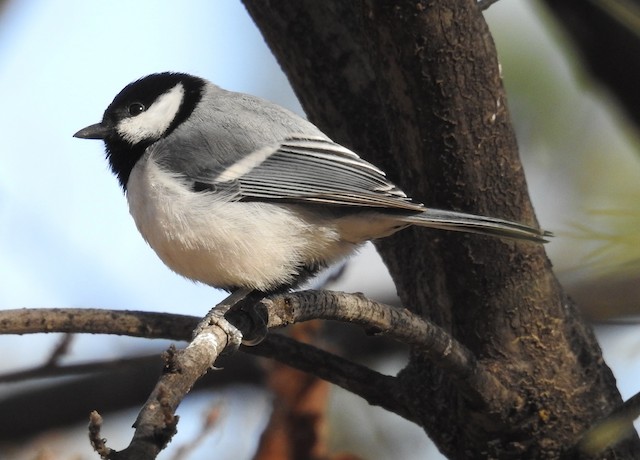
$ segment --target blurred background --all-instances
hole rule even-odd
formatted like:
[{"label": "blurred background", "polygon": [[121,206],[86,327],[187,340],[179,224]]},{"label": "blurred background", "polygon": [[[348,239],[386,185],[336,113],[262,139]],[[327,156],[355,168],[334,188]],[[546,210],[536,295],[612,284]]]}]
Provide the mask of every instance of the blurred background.
[{"label": "blurred background", "polygon": [[[202,315],[225,294],[183,279],[169,271],[143,241],[129,215],[126,201],[104,158],[102,143],[72,139],[74,131],[100,120],[105,108],[124,85],[149,73],[170,70],[196,74],[232,90],[256,94],[303,113],[284,76],[239,0],[139,1],[88,2],[77,0],[5,0],[0,6],[0,308],[57,307],[92,307],[157,311]],[[607,362],[613,369],[624,399],[640,390],[640,336],[636,325],[640,247],[639,225],[640,169],[637,129],[608,91],[589,77],[566,34],[541,3],[501,1],[486,12],[498,49],[531,194],[542,227],[557,233],[547,250],[564,285],[594,322]],[[179,434],[159,458],[251,459],[271,409],[271,396],[256,385],[233,385],[195,393],[181,405]],[[425,459],[439,456],[419,428],[332,387],[329,437],[332,449],[352,452],[367,458]],[[65,459],[95,458],[86,437],[86,417],[51,430],[25,434],[27,441],[0,434],[0,459]],[[158,353],[169,345],[165,342],[116,337],[78,336],[72,339],[62,361],[66,364]],[[381,300],[393,302],[395,289],[371,246],[350,262],[332,288],[362,292]],[[42,365],[61,338],[57,335],[31,335],[19,337],[0,336],[0,374]],[[14,402],[60,380],[0,383],[0,427],[15,424],[16,414],[6,409]],[[136,407],[106,414],[103,434],[114,449],[125,447],[131,436],[130,426],[138,411]],[[392,374],[402,366],[401,354],[386,353],[366,364]],[[220,416],[212,429],[203,430],[203,421],[214,409]],[[198,439],[195,448],[186,454],[178,450]],[[98,392],[90,409],[101,409]]]}]

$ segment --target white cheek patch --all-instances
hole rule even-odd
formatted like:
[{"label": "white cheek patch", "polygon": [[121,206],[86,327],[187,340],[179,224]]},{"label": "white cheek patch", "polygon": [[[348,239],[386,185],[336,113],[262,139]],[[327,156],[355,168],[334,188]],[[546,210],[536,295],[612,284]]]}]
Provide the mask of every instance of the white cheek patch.
[{"label": "white cheek patch", "polygon": [[228,167],[228,168],[219,174],[214,180],[216,182],[226,182],[238,179],[239,178],[248,173],[262,163],[277,150],[277,147],[271,146],[267,146],[252,152],[247,156]]},{"label": "white cheek patch", "polygon": [[158,97],[154,103],[143,112],[136,116],[124,119],[118,124],[117,129],[118,133],[127,141],[132,144],[136,144],[144,140],[159,139],[168,128],[176,116],[184,97],[184,89],[183,84],[179,83],[170,90]]}]

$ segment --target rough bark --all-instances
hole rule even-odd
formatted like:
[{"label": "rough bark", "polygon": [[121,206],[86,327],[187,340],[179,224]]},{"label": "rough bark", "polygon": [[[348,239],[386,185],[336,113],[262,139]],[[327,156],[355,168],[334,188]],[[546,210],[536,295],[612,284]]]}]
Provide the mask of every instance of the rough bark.
[{"label": "rough bark", "polygon": [[[473,0],[374,2],[313,1],[277,2],[243,0],[289,78],[310,119],[335,139],[382,167],[408,194],[430,206],[467,211],[533,223],[535,219],[528,195],[502,85],[494,44],[480,11]],[[608,413],[621,402],[611,373],[604,363],[594,336],[562,291],[541,246],[421,230],[407,230],[376,244],[394,279],[403,303],[453,333],[515,395],[517,403],[497,411],[472,405],[449,375],[422,358],[420,349],[413,349],[411,362],[401,374],[407,406],[443,452],[451,458],[558,458],[591,424]],[[640,454],[637,438],[632,438],[603,455],[607,458],[637,458]]]}]

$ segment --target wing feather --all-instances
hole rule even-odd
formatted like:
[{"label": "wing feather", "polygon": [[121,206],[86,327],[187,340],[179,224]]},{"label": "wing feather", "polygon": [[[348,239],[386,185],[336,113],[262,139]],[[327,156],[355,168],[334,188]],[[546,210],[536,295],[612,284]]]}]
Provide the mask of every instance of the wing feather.
[{"label": "wing feather", "polygon": [[[399,189],[386,178],[383,171],[362,159],[358,155],[342,146],[324,138],[288,137],[268,155],[257,155],[258,161],[249,168],[244,162],[241,166],[245,172],[241,175],[221,173],[216,176],[222,178],[233,177],[235,197],[238,201],[281,200],[291,202],[321,203],[345,206],[365,207],[420,211],[424,209],[420,204],[414,203]],[[216,188],[211,178],[198,179],[198,184],[210,182],[212,190]],[[238,169],[233,165],[229,165],[228,170]]]},{"label": "wing feather", "polygon": [[500,219],[474,215],[458,212],[424,208],[421,204],[413,203],[405,194],[386,178],[384,172],[359,157],[351,151],[325,138],[291,137],[272,147],[260,148],[221,170],[206,170],[204,174],[191,177],[196,182],[194,190],[199,191],[207,190],[221,193],[224,198],[239,201],[282,201],[292,203],[313,203],[365,209],[376,209],[390,211],[400,211],[397,221],[429,227],[486,234],[502,237],[544,242],[551,234],[529,226]]},{"label": "wing feather", "polygon": [[291,137],[284,141],[272,155],[259,165],[238,179],[240,192],[243,200],[258,199],[267,199],[322,203],[350,206],[391,208],[413,210],[421,210],[421,205],[411,202],[403,192],[387,180],[383,171],[362,159],[353,152],[326,139]]}]

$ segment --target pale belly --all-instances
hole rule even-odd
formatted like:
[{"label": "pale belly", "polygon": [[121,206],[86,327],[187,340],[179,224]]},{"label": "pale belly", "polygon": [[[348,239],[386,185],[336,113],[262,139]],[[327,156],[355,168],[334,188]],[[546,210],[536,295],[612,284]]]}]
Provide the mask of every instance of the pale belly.
[{"label": "pale belly", "polygon": [[357,244],[342,240],[338,228],[321,221],[310,222],[288,207],[264,203],[226,202],[216,198],[215,194],[195,193],[172,180],[153,163],[141,161],[134,169],[128,183],[127,197],[132,215],[141,234],[167,266],[184,277],[216,287],[229,289],[239,287],[269,290],[285,285],[293,285],[299,272],[309,266],[322,266],[345,257],[356,248]]}]

